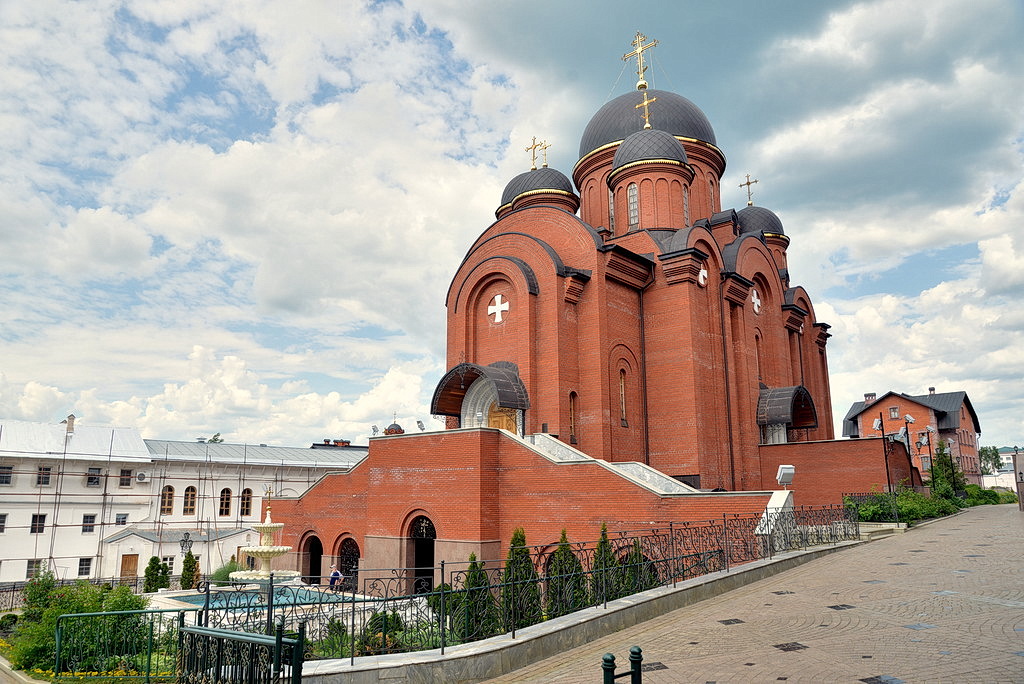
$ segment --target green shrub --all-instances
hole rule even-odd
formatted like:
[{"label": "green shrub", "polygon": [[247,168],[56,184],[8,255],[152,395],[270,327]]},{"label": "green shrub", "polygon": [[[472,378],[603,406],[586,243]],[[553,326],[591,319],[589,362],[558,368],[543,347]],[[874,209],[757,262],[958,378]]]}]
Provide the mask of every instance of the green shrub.
[{"label": "green shrub", "polygon": [[1014,503],[1018,503],[1018,499],[1015,493],[1011,491],[1000,491],[996,494],[998,494],[1000,504]]},{"label": "green shrub", "polygon": [[210,582],[216,586],[223,586],[230,583],[230,573],[238,571],[245,570],[245,568],[233,558],[212,572],[209,577]]}]

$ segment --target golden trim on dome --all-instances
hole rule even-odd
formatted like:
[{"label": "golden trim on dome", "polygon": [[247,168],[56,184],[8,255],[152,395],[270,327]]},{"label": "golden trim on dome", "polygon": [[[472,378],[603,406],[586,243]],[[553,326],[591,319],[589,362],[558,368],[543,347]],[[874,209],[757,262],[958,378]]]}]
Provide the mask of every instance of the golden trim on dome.
[{"label": "golden trim on dome", "polygon": [[643,165],[654,164],[666,164],[679,166],[685,169],[693,170],[690,164],[675,159],[661,158],[653,158],[634,161],[623,165],[613,170],[608,176],[607,183],[611,185],[613,179],[623,172],[630,169]]},{"label": "golden trim on dome", "polygon": [[[586,161],[595,155],[610,148],[620,145],[625,139],[610,142],[600,146],[579,159],[573,168],[573,176],[579,167]],[[704,141],[689,137],[679,136],[672,136],[682,143],[690,143],[694,145],[709,148],[718,153],[725,161],[725,156],[721,149],[714,144]]]}]

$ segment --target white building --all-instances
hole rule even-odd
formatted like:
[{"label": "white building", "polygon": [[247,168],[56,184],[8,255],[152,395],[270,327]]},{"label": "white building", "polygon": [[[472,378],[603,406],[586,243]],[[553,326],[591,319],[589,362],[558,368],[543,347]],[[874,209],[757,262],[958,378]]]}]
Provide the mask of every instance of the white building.
[{"label": "white building", "polygon": [[347,470],[366,457],[367,448],[327,441],[309,448],[144,440],[136,429],[76,425],[73,415],[59,425],[13,421],[0,421],[0,582],[22,581],[47,567],[62,579],[140,576],[152,555],[165,560],[177,575],[181,569],[181,542],[187,532],[203,572],[208,572],[228,561],[241,547],[258,541],[249,524],[259,519],[267,491],[273,496],[300,496],[326,472]]}]

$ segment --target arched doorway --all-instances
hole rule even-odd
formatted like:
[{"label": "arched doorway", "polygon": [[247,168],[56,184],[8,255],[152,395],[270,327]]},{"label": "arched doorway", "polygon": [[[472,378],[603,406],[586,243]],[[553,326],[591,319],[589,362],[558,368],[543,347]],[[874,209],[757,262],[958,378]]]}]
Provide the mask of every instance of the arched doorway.
[{"label": "arched doorway", "polygon": [[323,545],[317,536],[311,536],[303,543],[303,565],[302,569],[303,575],[303,581],[307,584],[319,584],[321,579],[322,569]]},{"label": "arched doorway", "polygon": [[337,563],[338,569],[344,577],[343,583],[345,587],[354,589],[358,587],[358,571],[360,555],[360,550],[357,542],[351,538],[345,538],[340,545]]},{"label": "arched doorway", "polygon": [[410,525],[409,535],[411,543],[411,555],[413,574],[413,582],[412,591],[417,594],[431,591],[433,587],[434,571],[434,544],[436,537],[436,532],[432,521],[425,516],[416,516]]}]

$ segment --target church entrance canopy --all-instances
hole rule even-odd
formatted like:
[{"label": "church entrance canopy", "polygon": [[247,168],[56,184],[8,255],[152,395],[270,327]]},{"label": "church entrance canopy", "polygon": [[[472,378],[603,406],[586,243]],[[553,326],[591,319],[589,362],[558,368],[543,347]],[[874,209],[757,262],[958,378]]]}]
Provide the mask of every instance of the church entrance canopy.
[{"label": "church entrance canopy", "polygon": [[459,416],[461,427],[487,426],[503,428],[515,432],[522,421],[522,412],[529,408],[529,398],[525,387],[518,374],[518,366],[509,362],[498,362],[486,366],[470,363],[462,363],[450,370],[439,382],[435,390],[431,404],[431,413],[435,415]]},{"label": "church entrance canopy", "polygon": [[812,429],[817,427],[816,409],[810,394],[804,386],[793,386],[776,388],[761,388],[757,408],[757,422],[759,426],[776,425],[785,425],[791,428],[801,429],[805,428]]}]

